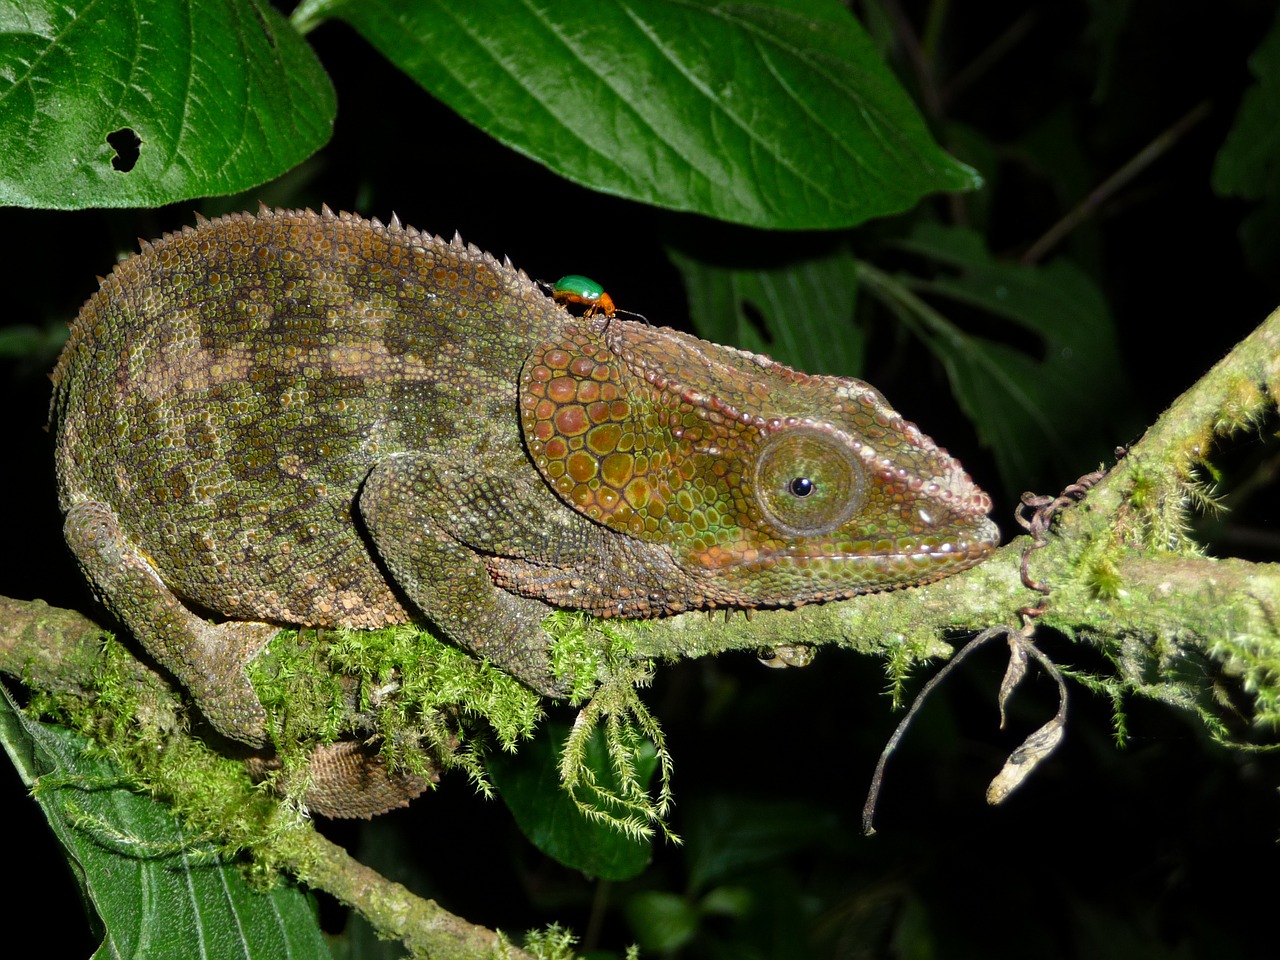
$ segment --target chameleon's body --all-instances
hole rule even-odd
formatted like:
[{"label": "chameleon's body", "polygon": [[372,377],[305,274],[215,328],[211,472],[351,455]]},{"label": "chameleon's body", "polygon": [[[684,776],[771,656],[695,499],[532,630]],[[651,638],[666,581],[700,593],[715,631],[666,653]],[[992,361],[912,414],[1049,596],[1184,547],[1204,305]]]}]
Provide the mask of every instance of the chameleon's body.
[{"label": "chameleon's body", "polygon": [[425,618],[457,642],[546,693],[555,693],[539,623],[553,604],[608,616],[652,616],[699,608],[789,605],[920,583],[956,572],[985,558],[997,541],[988,501],[957,464],[860,381],[802,375],[762,357],[624,320],[574,318],[521,273],[462,243],[344,215],[265,211],[220,219],[164,237],[116,268],[80,313],[54,375],[58,473],[67,540],[104,602],[191,691],[208,718],[225,734],[252,743],[265,742],[264,716],[242,670],[278,625],[374,627]]}]

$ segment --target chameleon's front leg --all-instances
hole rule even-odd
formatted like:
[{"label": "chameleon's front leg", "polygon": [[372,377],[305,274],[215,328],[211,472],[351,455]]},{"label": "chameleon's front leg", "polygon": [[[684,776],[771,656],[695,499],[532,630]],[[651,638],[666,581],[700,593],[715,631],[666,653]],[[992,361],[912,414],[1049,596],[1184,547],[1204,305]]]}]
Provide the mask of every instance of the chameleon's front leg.
[{"label": "chameleon's front leg", "polygon": [[534,534],[535,513],[543,505],[532,503],[524,483],[496,480],[508,472],[499,464],[484,464],[472,458],[461,466],[459,457],[419,453],[395,456],[377,466],[366,480],[359,499],[359,509],[374,543],[394,582],[450,639],[547,696],[562,696],[568,691],[551,676],[546,637],[540,625],[550,608],[538,600],[513,594],[496,587],[485,564],[485,549],[495,552],[507,541],[539,536],[545,545],[555,534],[544,526]]},{"label": "chameleon's front leg", "polygon": [[223,735],[258,747],[268,743],[265,712],[245,673],[245,667],[280,629],[265,623],[236,621],[214,624],[192,613],[164,583],[150,562],[129,544],[111,507],[98,502],[86,501],[73,505],[66,514],[64,537],[105,605],[135,636],[142,646],[189,691],[207,720]]}]

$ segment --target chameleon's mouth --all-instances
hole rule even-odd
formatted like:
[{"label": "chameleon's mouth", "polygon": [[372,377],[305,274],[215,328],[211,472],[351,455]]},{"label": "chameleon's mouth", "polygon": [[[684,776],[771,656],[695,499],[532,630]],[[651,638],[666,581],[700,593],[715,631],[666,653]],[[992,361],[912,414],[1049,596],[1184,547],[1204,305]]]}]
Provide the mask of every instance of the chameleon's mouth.
[{"label": "chameleon's mouth", "polygon": [[999,529],[993,521],[986,517],[968,536],[940,540],[930,537],[914,539],[869,541],[855,545],[854,549],[835,550],[832,544],[793,544],[781,551],[740,558],[736,563],[726,564],[721,570],[741,573],[775,570],[782,566],[827,582],[832,593],[864,592],[931,580],[969,568],[987,558],[999,546]]}]

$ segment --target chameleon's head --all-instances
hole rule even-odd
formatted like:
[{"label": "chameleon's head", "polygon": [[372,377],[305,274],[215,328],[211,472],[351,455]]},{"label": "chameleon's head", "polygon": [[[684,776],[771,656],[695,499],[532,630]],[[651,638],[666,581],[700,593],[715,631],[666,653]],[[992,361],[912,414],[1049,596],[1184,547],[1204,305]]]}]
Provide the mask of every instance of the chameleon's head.
[{"label": "chameleon's head", "polygon": [[668,548],[681,568],[707,582],[707,600],[749,606],[811,602],[929,581],[963,570],[991,554],[999,535],[989,517],[990,500],[949,455],[892,410],[877,391],[859,380],[805,375],[760,356],[710,344],[677,332],[611,320],[605,342],[585,332],[562,343],[543,345],[527,362],[522,383],[522,422],[528,447],[546,480],[570,505],[611,528]]}]

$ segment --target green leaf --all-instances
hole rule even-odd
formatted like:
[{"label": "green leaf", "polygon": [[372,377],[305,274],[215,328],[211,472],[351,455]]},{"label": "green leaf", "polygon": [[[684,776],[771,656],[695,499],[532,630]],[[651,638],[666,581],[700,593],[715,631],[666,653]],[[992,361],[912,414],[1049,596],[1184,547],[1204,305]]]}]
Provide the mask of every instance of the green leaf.
[{"label": "green leaf", "polygon": [[697,931],[699,923],[699,911],[676,894],[659,891],[643,891],[629,898],[626,904],[627,921],[643,949],[657,953],[677,950],[691,939]]},{"label": "green leaf", "polygon": [[796,851],[823,846],[840,833],[840,825],[831,813],[815,810],[811,805],[795,802],[732,796],[712,796],[690,802],[687,819],[691,830],[687,841],[688,889],[693,896],[712,890],[714,886],[751,875],[766,864],[780,862]]},{"label": "green leaf", "polygon": [[318,0],[299,9],[294,19],[307,24],[324,15],[340,17],[430,93],[498,140],[580,185],[643,202],[756,226],[788,229],[845,227],[910,208],[927,192],[975,188],[979,177],[936,146],[916,109],[852,15],[832,0],[764,0],[712,3],[678,0],[576,2],[548,0],[537,5],[478,0],[462,4],[408,0]]},{"label": "green leaf", "polygon": [[63,209],[158,205],[198,196],[242,191],[282,174],[322,146],[331,134],[336,102],[329,79],[306,42],[266,0],[191,0],[142,5],[121,0],[0,0],[0,153],[5,159],[0,175],[0,204]]},{"label": "green leaf", "polygon": [[672,248],[667,254],[683,277],[689,300],[691,318],[700,336],[715,342],[733,344],[748,350],[767,353],[776,359],[810,373],[857,376],[862,370],[866,333],[853,322],[857,283],[857,262],[846,249],[840,248],[811,257],[761,269],[740,269],[709,263]]},{"label": "green leaf", "polygon": [[1243,96],[1234,124],[1216,158],[1212,175],[1212,187],[1220,196],[1235,196],[1253,200],[1276,195],[1280,190],[1280,16],[1248,62],[1257,82]]},{"label": "green leaf", "polygon": [[[570,730],[566,723],[546,723],[532,742],[522,745],[518,756],[491,754],[486,760],[492,781],[527,838],[544,853],[591,876],[618,881],[629,879],[641,873],[651,858],[651,843],[626,837],[616,826],[586,817],[561,788],[559,774],[560,747]],[[595,732],[586,758],[600,785],[616,786],[616,780],[600,730]],[[647,773],[651,774],[657,764],[649,757]]]},{"label": "green leaf", "polygon": [[1212,174],[1212,187],[1220,196],[1259,201],[1259,206],[1245,217],[1240,230],[1241,245],[1251,269],[1263,276],[1273,275],[1280,256],[1280,16],[1248,62],[1257,81],[1243,96],[1234,124],[1216,158]]},{"label": "green leaf", "polygon": [[[986,250],[978,233],[923,223],[902,246],[933,261],[941,267],[930,281],[901,274],[892,280],[864,263],[862,281],[911,326],[944,364],[958,400],[993,453],[1007,489],[1019,490],[1043,481],[1050,464],[1055,471],[1075,469],[1083,462],[1102,458],[1135,428],[1125,422],[1128,391],[1120,363],[1114,324],[1102,296],[1092,282],[1073,264],[1061,259],[1043,267],[996,261]],[[1011,323],[1032,342],[1016,347],[967,333],[944,312],[974,308],[984,315]]]},{"label": "green leaf", "polygon": [[194,956],[258,959],[329,956],[310,901],[298,888],[281,882],[269,890],[253,888],[235,865],[221,862],[211,843],[191,838],[163,804],[125,788],[120,770],[107,759],[91,756],[85,738],[64,728],[30,721],[0,686],[0,740],[44,812],[106,933],[96,957],[139,957],[181,960]]}]

